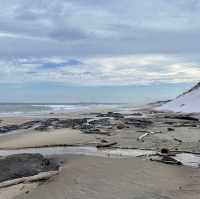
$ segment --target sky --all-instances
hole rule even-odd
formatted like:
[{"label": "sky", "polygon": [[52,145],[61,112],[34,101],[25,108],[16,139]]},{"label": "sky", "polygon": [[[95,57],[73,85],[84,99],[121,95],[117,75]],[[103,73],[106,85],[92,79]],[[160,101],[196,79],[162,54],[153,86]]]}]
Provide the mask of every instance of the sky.
[{"label": "sky", "polygon": [[175,97],[192,86],[200,80],[200,59],[199,55],[200,49],[200,0],[194,0],[108,0],[50,0],[0,0],[0,102],[113,102],[144,103],[156,100],[170,99]]}]

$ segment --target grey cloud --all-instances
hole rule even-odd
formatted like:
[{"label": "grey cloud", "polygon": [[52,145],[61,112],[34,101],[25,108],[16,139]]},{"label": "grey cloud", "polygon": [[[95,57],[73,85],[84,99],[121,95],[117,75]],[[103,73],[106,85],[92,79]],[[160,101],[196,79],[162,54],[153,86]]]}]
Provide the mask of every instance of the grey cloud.
[{"label": "grey cloud", "polygon": [[[108,0],[95,1],[93,0],[56,0],[52,1],[44,0],[0,0],[0,59],[14,60],[19,58],[34,59],[34,65],[40,64],[40,59],[47,57],[66,57],[81,60],[86,58],[122,56],[142,54],[150,54],[179,55],[187,58],[186,62],[195,60],[196,65],[200,64],[200,60],[197,56],[200,50],[200,36],[200,1],[196,0],[167,0],[150,0],[146,1],[136,0]],[[147,72],[156,71],[157,66],[161,72],[168,71],[163,68],[169,66],[162,63],[163,66],[148,64],[149,68],[143,66],[143,70]],[[81,73],[86,75],[88,70]],[[105,78],[108,74],[102,74]],[[180,63],[179,59],[175,60]]]},{"label": "grey cloud", "polygon": [[57,40],[65,41],[66,40],[79,40],[88,38],[88,35],[84,32],[76,28],[74,28],[68,27],[64,28],[60,27],[62,28],[58,28],[53,31],[49,33],[49,36]]},{"label": "grey cloud", "polygon": [[159,32],[145,31],[144,29],[141,31],[136,31],[129,35],[129,37],[123,38],[123,33],[124,29],[121,33],[118,33],[122,36],[118,38],[98,39],[94,37],[81,40],[77,40],[73,37],[73,41],[66,42],[59,42],[60,38],[58,41],[54,40],[41,40],[24,38],[20,38],[0,37],[0,56],[3,57],[38,57],[61,56],[73,56],[77,57],[94,56],[108,56],[112,55],[133,54],[141,54],[146,53],[148,54],[155,53],[186,54],[197,54],[200,50],[200,46],[196,44],[200,43],[200,39],[198,33],[185,33]]},{"label": "grey cloud", "polygon": [[29,21],[29,22],[33,21],[38,20],[42,17],[43,17],[45,16],[38,13],[36,13],[32,11],[26,11],[21,13],[19,13],[15,16],[16,20],[23,21],[23,20],[25,21]]},{"label": "grey cloud", "polygon": [[[18,0],[13,1],[8,1],[1,10],[7,10],[9,7],[13,7],[12,12],[8,15],[5,11],[1,16],[0,26],[2,31],[14,34],[20,34],[37,38],[39,36],[57,40],[66,41],[71,39],[76,40],[85,39],[85,37],[89,37],[89,39],[97,39],[101,44],[101,39],[105,39],[105,35],[107,35],[112,43],[114,34],[120,38],[131,38],[133,34],[135,38],[139,37],[146,32],[156,36],[162,36],[163,32],[158,33],[159,30],[170,31],[171,34],[175,33],[181,34],[182,29],[187,32],[195,31],[199,34],[198,29],[200,26],[198,18],[200,15],[198,11],[199,5],[198,1],[170,1],[158,0],[140,1],[124,0],[123,2],[118,0],[104,1],[79,0],[73,1],[56,0],[50,2],[46,0],[42,1]],[[192,21],[195,27],[191,27],[191,21]],[[175,41],[177,38],[171,38]],[[101,46],[96,46],[97,48],[101,48]],[[144,35],[149,40],[148,36]],[[178,28],[180,31],[176,32]],[[102,34],[98,34],[100,31]]]}]

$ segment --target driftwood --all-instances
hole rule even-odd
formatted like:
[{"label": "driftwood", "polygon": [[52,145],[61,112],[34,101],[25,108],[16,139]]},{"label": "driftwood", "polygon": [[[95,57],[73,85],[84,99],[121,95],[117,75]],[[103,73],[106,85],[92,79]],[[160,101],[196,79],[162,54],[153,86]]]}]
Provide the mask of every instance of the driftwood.
[{"label": "driftwood", "polygon": [[138,137],[137,140],[143,141],[143,138],[150,134],[151,133],[144,133],[144,134]]},{"label": "driftwood", "polygon": [[58,171],[50,171],[48,172],[43,172],[33,176],[19,178],[17,179],[5,181],[0,183],[0,188],[3,188],[19,184],[23,183],[32,182],[43,180],[46,180],[58,174],[60,172]]},{"label": "driftwood", "polygon": [[175,138],[174,137],[174,141],[176,141],[180,143],[184,142],[183,141],[179,139]]},{"label": "driftwood", "polygon": [[181,162],[170,156],[166,155],[158,155],[160,156],[150,158],[151,161],[161,162],[162,163],[174,165],[179,165],[179,166],[183,165],[182,162]]},{"label": "driftwood", "polygon": [[167,164],[175,165],[179,165],[179,166],[183,165],[183,163],[175,159],[177,158],[173,157],[174,156],[177,154],[170,151],[170,150],[166,148],[162,148],[161,151],[161,152],[151,156],[150,160],[153,161],[155,161]]},{"label": "driftwood", "polygon": [[137,140],[142,141],[144,141],[144,138],[149,135],[152,135],[158,133],[162,133],[159,131],[160,132],[148,131],[144,131],[142,132],[147,132],[137,138]]},{"label": "driftwood", "polygon": [[95,147],[97,148],[107,148],[113,146],[117,144],[117,142],[110,142],[112,143],[99,144]]}]

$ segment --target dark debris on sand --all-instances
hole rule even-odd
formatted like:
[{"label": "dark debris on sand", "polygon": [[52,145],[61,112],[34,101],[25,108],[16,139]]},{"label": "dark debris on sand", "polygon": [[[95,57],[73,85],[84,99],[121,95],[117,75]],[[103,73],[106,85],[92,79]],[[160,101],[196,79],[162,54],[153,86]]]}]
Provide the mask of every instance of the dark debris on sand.
[{"label": "dark debris on sand", "polygon": [[200,123],[198,119],[190,115],[186,114],[172,114],[160,112],[156,112],[150,111],[146,112],[144,111],[141,113],[137,112],[135,113],[125,114],[114,112],[101,113],[97,113],[91,118],[80,118],[70,119],[52,118],[37,120],[26,122],[21,124],[13,125],[0,126],[0,133],[7,133],[13,131],[19,130],[32,129],[38,131],[47,131],[53,129],[58,129],[67,128],[78,129],[87,134],[99,134],[106,135],[110,136],[116,130],[120,130],[124,129],[129,128],[129,129],[134,128],[146,130],[161,126],[165,126],[168,131],[172,131],[178,127],[191,127],[198,128],[200,127]]},{"label": "dark debris on sand", "polygon": [[15,155],[10,155],[6,157],[1,157],[0,160],[0,182],[11,180],[18,178],[31,176],[36,175],[41,172],[56,171],[59,167],[57,163],[51,160],[44,158],[42,155],[38,154],[19,154]]}]

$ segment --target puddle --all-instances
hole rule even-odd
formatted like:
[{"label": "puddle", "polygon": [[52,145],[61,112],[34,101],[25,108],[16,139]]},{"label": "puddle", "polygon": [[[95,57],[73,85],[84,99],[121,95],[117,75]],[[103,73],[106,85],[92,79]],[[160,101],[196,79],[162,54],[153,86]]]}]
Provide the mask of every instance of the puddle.
[{"label": "puddle", "polygon": [[[63,155],[67,154],[72,155],[82,155],[91,156],[102,157],[117,158],[136,157],[145,156],[147,157],[155,154],[158,152],[148,150],[132,149],[98,149],[95,147],[45,147],[43,148],[34,148],[20,149],[0,150],[0,156],[4,156],[16,154],[27,153],[39,153],[45,156],[56,155]],[[181,162],[186,166],[199,167],[200,163],[200,155],[185,153],[180,153],[173,157],[175,159]]]},{"label": "puddle", "polygon": [[183,165],[188,166],[199,167],[200,165],[200,155],[193,154],[187,153],[180,153],[182,154],[177,154],[174,158],[179,161],[183,163]]},{"label": "puddle", "polygon": [[98,149],[95,147],[46,147],[42,148],[34,148],[20,149],[0,150],[0,156],[5,156],[14,154],[29,153],[39,153],[45,156],[54,155],[62,155],[64,154],[79,155],[97,156],[104,157],[135,157],[155,154],[155,152],[146,150],[142,150],[120,149]]},{"label": "puddle", "polygon": [[105,149],[103,150],[102,151],[102,152],[108,155],[113,156],[128,157],[132,157],[147,156],[152,155],[157,153],[154,151],[147,150],[131,149]]}]

